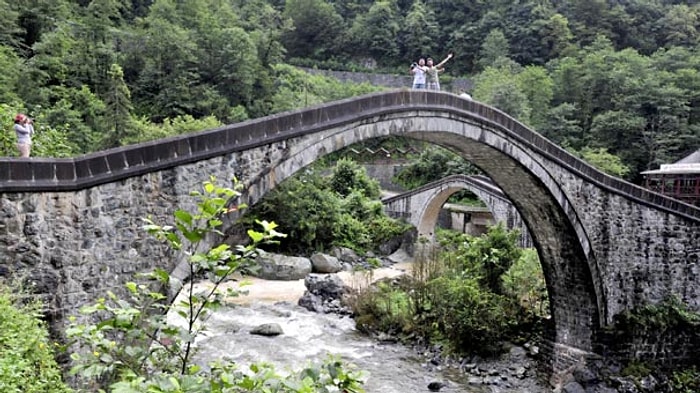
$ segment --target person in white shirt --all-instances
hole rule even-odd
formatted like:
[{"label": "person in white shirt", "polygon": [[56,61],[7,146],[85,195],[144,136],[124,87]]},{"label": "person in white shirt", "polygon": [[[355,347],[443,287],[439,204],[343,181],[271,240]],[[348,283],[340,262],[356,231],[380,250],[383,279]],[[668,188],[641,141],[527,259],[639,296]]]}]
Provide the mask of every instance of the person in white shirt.
[{"label": "person in white shirt", "polygon": [[14,119],[14,129],[17,135],[17,146],[19,151],[20,157],[29,157],[32,143],[32,137],[34,133],[33,123],[32,119],[21,113],[18,113]]},{"label": "person in white shirt", "polygon": [[413,82],[412,89],[426,89],[426,74],[427,68],[425,65],[425,58],[420,58],[417,63],[413,63],[411,66],[410,71],[413,75]]}]

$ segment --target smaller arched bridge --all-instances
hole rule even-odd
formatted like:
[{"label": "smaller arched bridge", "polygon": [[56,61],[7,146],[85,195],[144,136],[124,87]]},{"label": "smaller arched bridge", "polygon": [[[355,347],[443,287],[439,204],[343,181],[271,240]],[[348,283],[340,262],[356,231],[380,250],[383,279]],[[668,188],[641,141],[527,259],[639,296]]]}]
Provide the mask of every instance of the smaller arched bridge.
[{"label": "smaller arched bridge", "polygon": [[[236,176],[247,184],[241,201],[253,205],[282,181],[327,154],[359,142],[395,135],[439,145],[459,154],[492,179],[515,206],[528,227],[541,261],[549,295],[553,326],[548,351],[552,367],[562,369],[603,351],[600,333],[621,312],[676,296],[694,311],[700,311],[700,209],[603,174],[500,111],[453,94],[432,91],[402,90],[368,95],[225,126],[220,128],[96,153],[69,159],[0,159],[0,274],[26,274],[47,301],[53,325],[58,331],[67,317],[109,290],[120,288],[134,273],[158,267],[178,273],[177,263],[140,229],[143,217],[151,216],[158,222],[168,222],[174,209],[193,207],[188,195],[212,174],[222,180]],[[635,354],[658,358],[663,344],[632,348]],[[675,347],[674,356],[694,357],[699,347]]]},{"label": "smaller arched bridge", "polygon": [[479,175],[452,175],[400,194],[387,197],[382,199],[385,213],[394,218],[402,219],[416,227],[418,236],[428,239],[433,239],[440,212],[451,195],[463,190],[468,190],[476,195],[480,200],[486,204],[496,223],[501,222],[507,229],[519,229],[521,233],[521,245],[526,247],[531,245],[528,229],[517,210],[501,189],[487,177]]}]

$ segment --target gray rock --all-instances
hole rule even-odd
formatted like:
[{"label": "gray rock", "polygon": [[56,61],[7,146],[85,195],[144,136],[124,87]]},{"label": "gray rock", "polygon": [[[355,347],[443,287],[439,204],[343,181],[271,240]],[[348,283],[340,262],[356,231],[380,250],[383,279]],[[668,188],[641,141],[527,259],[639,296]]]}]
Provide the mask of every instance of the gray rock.
[{"label": "gray rock", "polygon": [[354,263],[360,260],[359,256],[351,249],[344,247],[334,247],[331,252],[338,259],[343,262]]},{"label": "gray rock", "polygon": [[342,270],[343,266],[337,258],[326,254],[320,253],[315,253],[310,258],[314,272],[321,273],[336,273]]},{"label": "gray rock", "polygon": [[657,388],[659,384],[656,378],[652,375],[647,375],[640,380],[639,385],[642,391],[652,393],[657,391]]},{"label": "gray rock", "polygon": [[472,376],[468,378],[468,384],[473,385],[480,385],[484,383],[484,382],[483,378],[474,376]]},{"label": "gray rock", "polygon": [[312,293],[307,290],[302,297],[298,300],[298,305],[310,311],[318,313],[324,313],[325,311],[323,303],[323,299],[319,296]]},{"label": "gray rock", "polygon": [[319,295],[324,299],[337,299],[341,298],[343,294],[347,293],[350,289],[344,283],[340,277],[336,275],[324,275],[310,274],[305,278],[304,283],[308,291],[314,294]]},{"label": "gray rock", "polygon": [[260,268],[255,274],[260,278],[271,280],[289,281],[303,279],[311,272],[312,268],[311,262],[308,258],[287,256],[276,254],[261,252],[256,260]]},{"label": "gray rock", "polygon": [[562,391],[562,393],[586,393],[585,389],[581,386],[578,382],[572,381],[563,386]]},{"label": "gray rock", "polygon": [[351,291],[349,287],[345,285],[341,278],[334,274],[323,275],[315,274],[311,274],[306,277],[304,282],[307,290],[297,304],[311,311],[322,313],[329,313],[333,312],[343,314],[347,314],[351,311],[343,305],[343,296]]},{"label": "gray rock", "polygon": [[265,336],[277,336],[283,334],[283,331],[280,325],[276,323],[269,323],[267,324],[263,324],[256,327],[251,330],[250,334]]},{"label": "gray rock", "polygon": [[580,383],[581,385],[585,387],[593,385],[600,381],[600,380],[597,374],[588,368],[584,367],[578,367],[573,372],[573,376],[576,382]]}]

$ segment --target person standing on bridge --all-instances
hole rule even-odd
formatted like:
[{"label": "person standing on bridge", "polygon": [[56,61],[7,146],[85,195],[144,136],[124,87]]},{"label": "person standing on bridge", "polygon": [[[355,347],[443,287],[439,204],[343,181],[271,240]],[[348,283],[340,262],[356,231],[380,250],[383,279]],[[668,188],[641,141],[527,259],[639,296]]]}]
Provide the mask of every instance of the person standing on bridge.
[{"label": "person standing on bridge", "polygon": [[413,80],[412,89],[426,89],[426,74],[427,68],[425,65],[425,58],[420,58],[417,63],[413,63],[411,66],[410,71],[413,75]]},{"label": "person standing on bridge", "polygon": [[444,71],[443,65],[454,56],[452,53],[449,53],[446,58],[436,65],[433,64],[433,59],[428,57],[427,62],[427,67],[426,74],[427,88],[430,90],[440,90],[439,78],[438,74]]},{"label": "person standing on bridge", "polygon": [[19,151],[20,157],[29,157],[32,143],[31,139],[34,133],[33,123],[32,119],[21,113],[18,113],[14,119],[14,127],[17,137],[17,146]]}]

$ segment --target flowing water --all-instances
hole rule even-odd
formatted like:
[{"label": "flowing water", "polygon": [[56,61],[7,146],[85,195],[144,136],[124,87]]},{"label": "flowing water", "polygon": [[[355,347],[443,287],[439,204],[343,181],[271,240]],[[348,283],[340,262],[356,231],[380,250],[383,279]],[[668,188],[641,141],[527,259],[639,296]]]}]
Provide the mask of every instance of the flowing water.
[{"label": "flowing water", "polygon": [[[234,361],[242,367],[252,362],[266,361],[276,365],[278,371],[299,370],[311,361],[323,361],[329,354],[334,354],[367,373],[365,388],[369,393],[394,393],[429,392],[428,383],[439,382],[446,384],[439,392],[524,392],[547,391],[530,388],[524,388],[470,384],[468,378],[455,368],[431,365],[426,359],[410,348],[394,343],[382,343],[356,332],[353,319],[332,314],[318,314],[297,306],[296,302],[305,290],[303,280],[286,282],[253,279],[248,295],[235,298],[225,306],[213,313],[206,322],[207,331],[197,338],[196,345],[199,349],[195,361],[203,363],[223,358]],[[265,323],[278,323],[285,333],[274,338],[250,334],[251,329]],[[398,275],[402,273],[400,265],[392,268],[375,271],[375,277]],[[344,275],[345,282],[361,281],[367,279]]]}]

